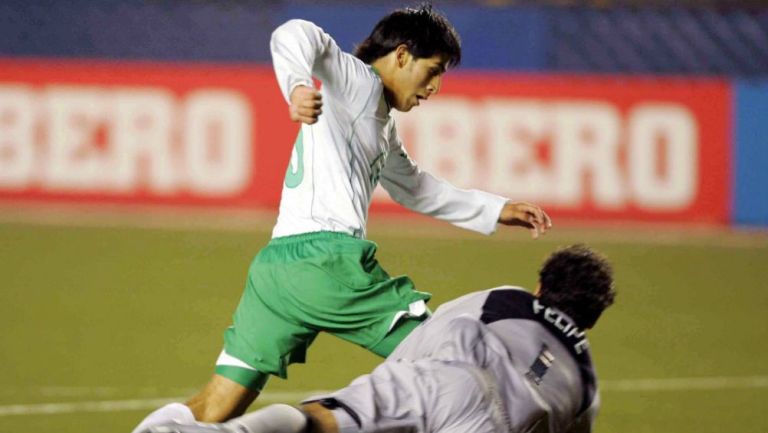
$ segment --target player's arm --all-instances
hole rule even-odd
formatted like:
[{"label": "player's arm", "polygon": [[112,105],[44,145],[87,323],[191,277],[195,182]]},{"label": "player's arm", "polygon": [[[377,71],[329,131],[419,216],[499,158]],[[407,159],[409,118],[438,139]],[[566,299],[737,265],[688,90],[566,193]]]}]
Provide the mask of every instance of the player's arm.
[{"label": "player's arm", "polygon": [[274,69],[281,92],[290,106],[289,113],[291,120],[311,124],[315,123],[322,112],[322,96],[320,91],[314,88],[313,77],[321,81],[323,86],[323,92],[334,92],[341,99],[355,105],[357,94],[356,78],[364,72],[365,66],[348,54],[341,51],[333,39],[319,27],[308,21],[294,19],[286,22],[275,30],[272,35],[270,45]]},{"label": "player's arm", "polygon": [[534,238],[551,226],[550,218],[537,206],[522,202],[511,202],[506,198],[486,192],[472,189],[468,190],[458,188],[419,169],[416,163],[409,158],[398,139],[397,144],[389,154],[381,176],[381,184],[395,201],[410,209],[451,223],[459,227],[487,234],[493,233],[496,229],[497,223],[520,226],[531,229]]}]

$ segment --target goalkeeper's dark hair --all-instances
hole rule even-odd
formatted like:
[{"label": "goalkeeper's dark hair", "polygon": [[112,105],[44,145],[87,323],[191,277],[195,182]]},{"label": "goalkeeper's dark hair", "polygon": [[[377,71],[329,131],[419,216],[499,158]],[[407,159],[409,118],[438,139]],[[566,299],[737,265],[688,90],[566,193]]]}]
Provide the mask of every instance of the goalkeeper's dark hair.
[{"label": "goalkeeper's dark hair", "polygon": [[461,60],[461,45],[459,36],[452,24],[440,13],[432,8],[431,4],[424,4],[416,8],[408,8],[396,10],[380,20],[368,37],[356,47],[355,55],[365,63],[370,64],[379,58],[385,56],[402,44],[407,45],[409,51],[415,58],[427,58],[437,55],[445,56],[447,60],[447,67],[457,66]]},{"label": "goalkeeper's dark hair", "polygon": [[539,293],[539,298],[543,304],[557,308],[571,317],[579,328],[584,329],[592,328],[604,310],[613,304],[616,294],[614,286],[612,268],[605,257],[583,244],[579,244],[556,250],[544,263],[539,273],[540,288]]}]

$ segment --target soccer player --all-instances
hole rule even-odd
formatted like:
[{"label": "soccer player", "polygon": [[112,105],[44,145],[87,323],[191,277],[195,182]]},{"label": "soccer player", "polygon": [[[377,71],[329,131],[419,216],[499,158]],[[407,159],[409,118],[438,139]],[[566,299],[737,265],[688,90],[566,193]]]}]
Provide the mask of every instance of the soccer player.
[{"label": "soccer player", "polygon": [[603,311],[614,302],[615,293],[611,268],[605,258],[582,244],[555,251],[544,263],[539,272],[539,286],[534,295],[518,287],[506,286],[469,294],[445,304],[408,336],[390,356],[370,374],[359,377],[348,386],[329,395],[309,399],[300,409],[285,405],[272,405],[221,425],[182,425],[172,423],[145,433],[210,433],[378,433],[455,433],[590,432],[598,407],[597,381],[590,358],[589,344],[584,331],[593,327]]},{"label": "soccer player", "polygon": [[[242,414],[259,393],[270,374],[286,378],[288,364],[304,361],[306,351],[320,330],[328,332],[385,357],[429,314],[425,304],[431,294],[417,291],[408,276],[390,277],[375,259],[376,245],[365,239],[369,204],[376,184],[381,184],[394,200],[408,208],[483,234],[492,234],[498,223],[528,228],[534,238],[552,226],[548,215],[537,206],[481,191],[459,189],[420,170],[408,156],[398,136],[391,110],[407,112],[438,92],[445,70],[459,63],[461,55],[459,38],[451,24],[429,6],[399,10],[384,17],[357,49],[356,56],[341,51],[331,37],[311,22],[292,19],[275,30],[270,43],[278,84],[289,105],[290,119],[302,123],[285,177],[278,219],[269,244],[259,252],[250,267],[246,286],[231,327],[225,332],[225,342],[212,380],[186,404],[174,403],[152,413],[137,429],[171,419],[207,421],[221,421]],[[313,76],[323,84],[319,90],[313,86]]]}]

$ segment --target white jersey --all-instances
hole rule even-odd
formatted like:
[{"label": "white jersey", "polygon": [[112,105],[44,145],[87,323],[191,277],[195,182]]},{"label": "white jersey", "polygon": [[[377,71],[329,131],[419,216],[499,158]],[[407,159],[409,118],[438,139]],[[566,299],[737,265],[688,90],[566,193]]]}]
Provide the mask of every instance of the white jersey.
[{"label": "white jersey", "polygon": [[471,294],[442,305],[431,317],[409,335],[388,358],[386,363],[396,363],[408,360],[424,360],[458,362],[473,365],[488,373],[495,383],[508,415],[507,431],[515,433],[529,432],[544,433],[580,433],[589,432],[599,405],[596,379],[590,358],[587,338],[564,313],[541,304],[536,297],[521,289],[513,287],[501,287]]},{"label": "white jersey", "polygon": [[494,232],[501,209],[508,199],[482,191],[459,189],[420,170],[408,156],[398,136],[390,108],[385,99],[382,81],[372,67],[340,49],[331,37],[313,23],[292,19],[276,29],[272,35],[271,46],[274,67],[280,88],[287,101],[294,88],[300,85],[313,86],[313,77],[320,81],[323,101],[322,114],[314,125],[303,124],[296,140],[284,184],[277,223],[273,231],[273,237],[320,231],[342,232],[364,239],[369,207],[375,187],[380,182],[392,198],[409,209],[447,221],[460,227],[487,234]]}]

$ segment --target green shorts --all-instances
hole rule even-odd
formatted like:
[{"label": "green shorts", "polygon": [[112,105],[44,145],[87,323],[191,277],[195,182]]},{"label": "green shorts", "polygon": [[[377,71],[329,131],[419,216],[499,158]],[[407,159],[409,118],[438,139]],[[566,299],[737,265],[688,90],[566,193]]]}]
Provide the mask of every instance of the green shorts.
[{"label": "green shorts", "polygon": [[217,366],[217,373],[252,389],[260,389],[268,374],[286,378],[288,364],[304,362],[307,349],[320,331],[324,331],[385,356],[425,317],[426,313],[416,320],[401,320],[395,331],[392,326],[395,318],[409,312],[409,307],[429,300],[431,294],[415,291],[413,282],[406,276],[391,278],[374,257],[377,247],[375,243],[340,233],[318,232],[273,239],[255,258],[250,267],[245,290],[233,318],[233,325],[226,330],[224,352],[256,370],[221,365]]}]

